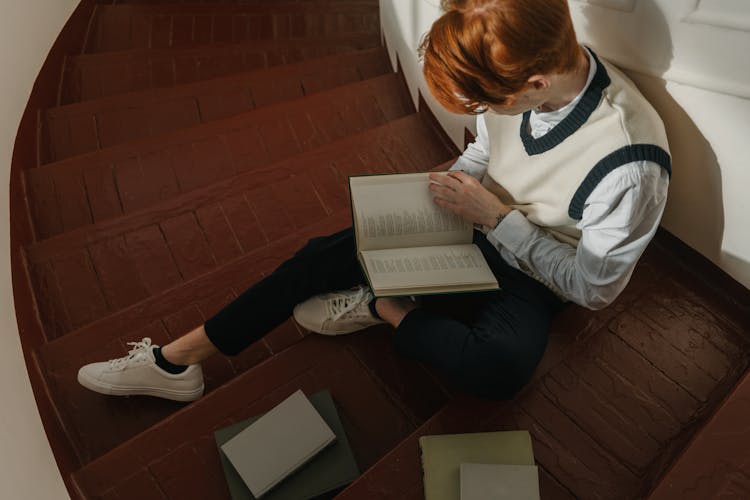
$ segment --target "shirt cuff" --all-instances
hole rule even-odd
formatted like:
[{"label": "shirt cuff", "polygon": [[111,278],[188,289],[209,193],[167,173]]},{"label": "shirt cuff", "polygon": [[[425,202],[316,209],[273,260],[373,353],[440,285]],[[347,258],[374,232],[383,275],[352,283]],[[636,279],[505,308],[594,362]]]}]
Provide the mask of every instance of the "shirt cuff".
[{"label": "shirt cuff", "polygon": [[509,250],[512,254],[517,255],[521,253],[526,242],[533,237],[537,227],[533,224],[518,210],[513,210],[506,215],[498,225],[487,234],[488,241],[497,247],[502,246]]},{"label": "shirt cuff", "polygon": [[475,178],[480,181],[486,172],[487,166],[473,160],[463,157],[459,157],[457,161],[448,170],[460,170]]}]

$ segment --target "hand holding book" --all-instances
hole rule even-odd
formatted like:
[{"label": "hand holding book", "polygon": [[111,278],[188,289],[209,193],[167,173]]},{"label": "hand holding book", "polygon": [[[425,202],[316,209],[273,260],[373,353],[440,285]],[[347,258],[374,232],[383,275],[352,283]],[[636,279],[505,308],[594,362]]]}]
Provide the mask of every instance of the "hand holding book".
[{"label": "hand holding book", "polygon": [[472,244],[473,230],[471,223],[448,210],[440,207],[433,202],[428,173],[349,177],[353,218],[359,260],[375,296],[411,295],[498,289],[498,284],[478,247]]},{"label": "hand holding book", "polygon": [[445,173],[429,173],[429,189],[434,195],[433,201],[440,207],[446,209],[472,223],[494,228],[501,217],[506,215],[512,211],[511,207],[505,205],[491,192],[487,189],[475,178],[461,171],[456,170]]}]

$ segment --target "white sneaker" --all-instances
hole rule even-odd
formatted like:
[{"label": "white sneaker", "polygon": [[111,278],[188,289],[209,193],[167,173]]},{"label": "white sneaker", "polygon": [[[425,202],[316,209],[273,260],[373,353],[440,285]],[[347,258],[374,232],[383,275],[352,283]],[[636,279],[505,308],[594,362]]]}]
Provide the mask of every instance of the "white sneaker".
[{"label": "white sneaker", "polygon": [[357,289],[317,295],[297,305],[294,309],[293,314],[296,321],[305,328],[314,332],[326,335],[336,335],[345,334],[364,329],[371,326],[384,323],[384,321],[373,316],[367,304],[373,299],[373,295],[368,287],[359,287]]},{"label": "white sneaker", "polygon": [[194,401],[201,397],[204,391],[204,384],[201,364],[190,365],[184,372],[177,374],[168,373],[156,365],[153,349],[150,338],[146,337],[139,342],[129,342],[134,348],[124,357],[103,362],[94,363],[83,366],[78,373],[78,383],[91,390],[103,394],[124,396],[135,395],[149,395],[177,401]]}]

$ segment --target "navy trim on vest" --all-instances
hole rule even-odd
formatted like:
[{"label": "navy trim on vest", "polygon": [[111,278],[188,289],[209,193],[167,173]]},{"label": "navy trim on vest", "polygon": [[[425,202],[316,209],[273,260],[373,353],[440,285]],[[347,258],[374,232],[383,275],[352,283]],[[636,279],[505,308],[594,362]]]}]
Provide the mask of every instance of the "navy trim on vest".
[{"label": "navy trim on vest", "polygon": [[530,133],[529,129],[530,111],[524,112],[520,129],[520,135],[526,151],[529,156],[543,153],[550,150],[561,143],[580,128],[588,119],[599,104],[604,89],[610,85],[611,80],[606,70],[594,52],[589,50],[597,66],[595,74],[592,81],[580,100],[569,114],[559,124],[546,134],[536,139]]},{"label": "navy trim on vest", "polygon": [[582,218],[585,202],[593,191],[605,176],[618,167],[636,161],[651,161],[656,163],[666,170],[671,179],[671,159],[669,154],[659,146],[648,144],[636,144],[623,147],[606,156],[593,167],[575,193],[569,205],[568,214],[573,219],[578,220]]}]

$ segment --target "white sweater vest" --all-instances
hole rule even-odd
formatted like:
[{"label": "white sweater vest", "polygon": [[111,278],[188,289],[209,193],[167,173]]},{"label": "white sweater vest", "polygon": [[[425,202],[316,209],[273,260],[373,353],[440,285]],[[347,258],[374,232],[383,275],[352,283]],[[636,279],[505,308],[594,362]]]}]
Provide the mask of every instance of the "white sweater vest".
[{"label": "white sweater vest", "polygon": [[482,183],[505,203],[520,211],[533,223],[548,230],[558,240],[577,246],[581,233],[575,224],[581,219],[586,199],[602,179],[615,168],[636,161],[654,161],[671,173],[671,164],[664,126],[657,113],[628,78],[612,65],[597,58],[594,54],[597,65],[595,76],[579,102],[567,117],[544,136],[534,139],[529,132],[529,111],[521,117],[500,115],[489,112],[485,114],[490,146],[489,165]]}]

